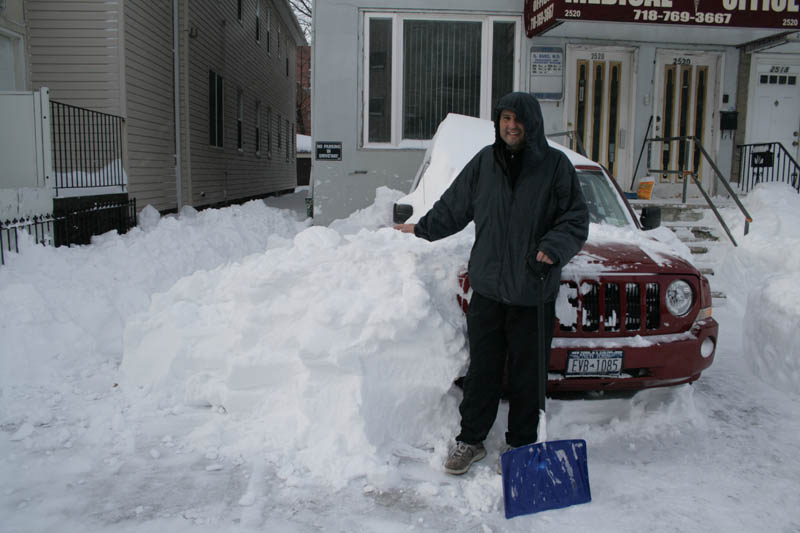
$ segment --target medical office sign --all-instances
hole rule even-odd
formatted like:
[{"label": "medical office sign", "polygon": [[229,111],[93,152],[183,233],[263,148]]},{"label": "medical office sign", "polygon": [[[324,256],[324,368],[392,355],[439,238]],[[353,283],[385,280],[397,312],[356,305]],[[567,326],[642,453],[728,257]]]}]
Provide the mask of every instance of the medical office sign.
[{"label": "medical office sign", "polygon": [[525,21],[528,38],[540,34],[561,23],[571,21],[620,22],[650,24],[690,25],[741,28],[754,28],[800,30],[800,0],[525,0]]}]

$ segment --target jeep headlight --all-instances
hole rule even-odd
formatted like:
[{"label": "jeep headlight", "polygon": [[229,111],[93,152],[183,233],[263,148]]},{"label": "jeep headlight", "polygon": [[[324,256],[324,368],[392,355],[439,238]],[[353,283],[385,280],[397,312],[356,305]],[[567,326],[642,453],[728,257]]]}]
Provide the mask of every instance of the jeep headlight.
[{"label": "jeep headlight", "polygon": [[691,308],[693,303],[693,294],[691,286],[685,281],[681,280],[676,280],[669,284],[666,293],[666,305],[671,314],[677,317],[685,316]]}]

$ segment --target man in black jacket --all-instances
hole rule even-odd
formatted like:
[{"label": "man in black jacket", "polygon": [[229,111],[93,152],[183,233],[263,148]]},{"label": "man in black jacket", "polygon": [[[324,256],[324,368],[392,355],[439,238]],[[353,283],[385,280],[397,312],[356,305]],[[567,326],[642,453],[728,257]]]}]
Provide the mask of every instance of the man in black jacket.
[{"label": "man in black jacket", "polygon": [[[496,418],[507,357],[510,387],[507,444],[514,448],[536,441],[539,418],[538,389],[546,386],[547,376],[539,374],[537,357],[545,357],[549,363],[549,353],[536,355],[536,313],[544,313],[547,332],[546,346],[550,346],[554,322],[554,303],[559,289],[561,268],[580,250],[588,235],[589,215],[574,168],[564,153],[549,146],[545,137],[541,110],[537,99],[528,93],[512,93],[501,98],[495,110],[495,143],[482,149],[466,166],[427,214],[416,224],[399,224],[396,229],[433,241],[457,233],[471,221],[475,221],[475,240],[470,257],[468,271],[473,292],[467,316],[470,362],[463,386],[464,397],[460,405],[461,430],[445,464],[445,472],[461,475],[486,455],[483,443]],[[549,265],[543,286],[545,309],[537,309],[539,281],[533,274],[538,262]]]}]

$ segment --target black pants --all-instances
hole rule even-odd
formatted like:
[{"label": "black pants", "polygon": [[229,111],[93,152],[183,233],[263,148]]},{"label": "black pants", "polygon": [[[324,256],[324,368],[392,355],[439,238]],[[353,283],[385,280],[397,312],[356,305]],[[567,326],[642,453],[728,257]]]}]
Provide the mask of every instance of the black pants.
[{"label": "black pants", "polygon": [[[464,397],[460,405],[461,421],[461,434],[455,439],[470,444],[477,444],[485,439],[495,420],[502,390],[505,367],[508,357],[509,401],[508,430],[505,441],[510,445],[516,447],[537,441],[538,412],[545,407],[539,404],[539,388],[546,386],[547,375],[540,375],[537,361],[537,307],[517,306],[500,303],[473,292],[467,316],[468,333],[470,350],[470,362],[463,386]],[[554,324],[554,302],[547,302],[545,306],[546,354],[539,355],[549,363],[551,341]]]}]

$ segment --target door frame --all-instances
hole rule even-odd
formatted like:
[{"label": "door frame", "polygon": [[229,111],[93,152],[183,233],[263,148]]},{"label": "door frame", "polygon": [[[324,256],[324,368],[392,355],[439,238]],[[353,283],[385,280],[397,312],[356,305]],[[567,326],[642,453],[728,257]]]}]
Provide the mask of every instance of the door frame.
[{"label": "door frame", "polygon": [[12,51],[15,61],[14,70],[15,68],[15,88],[11,91],[25,91],[28,86],[27,73],[25,59],[25,43],[24,36],[6,28],[0,27],[0,35],[9,39],[12,46]]},{"label": "door frame", "polygon": [[[663,68],[659,68],[659,58],[663,56],[702,56],[712,58],[710,66],[714,68],[714,80],[708,91],[708,124],[710,140],[703,146],[709,154],[715,157],[719,155],[720,142],[721,138],[717,122],[719,115],[724,75],[724,52],[717,50],[685,49],[661,48],[657,47],[654,52],[653,71],[653,99],[651,111],[652,115],[663,119],[664,93],[663,89],[664,77]],[[713,171],[707,161],[702,157],[701,183],[710,194],[714,194],[713,187],[709,187],[709,183],[713,185],[716,181],[713,177]],[[682,182],[672,183],[657,183],[656,189],[667,187],[682,187]],[[661,143],[657,143],[658,149],[654,146],[652,152],[656,154],[661,154]],[[653,133],[653,137],[661,137],[663,133],[663,126],[659,131]],[[650,168],[659,168],[661,162],[651,162]],[[695,187],[689,187],[690,193],[700,195]],[[673,132],[672,136],[677,136],[677,132]],[[696,67],[696,62],[691,64]],[[655,97],[660,94],[660,98]]]},{"label": "door frame", "polygon": [[[576,52],[603,52],[615,54],[626,54],[630,56],[630,62],[627,89],[627,99],[630,104],[620,106],[627,114],[627,119],[619,124],[619,128],[625,131],[625,154],[617,160],[614,178],[620,183],[626,183],[630,181],[633,170],[633,165],[635,148],[634,144],[635,140],[634,131],[636,114],[637,80],[639,53],[639,48],[634,46],[607,45],[599,45],[575,43],[567,43],[566,48],[566,60],[567,64],[566,73],[567,78],[563,114],[563,124],[567,125],[568,130],[574,129],[574,123],[570,115],[575,112],[573,107],[575,100],[575,83],[576,65],[574,61]],[[620,178],[619,169],[624,169],[624,178]]]},{"label": "door frame", "polygon": [[[755,120],[755,107],[749,104],[756,101],[750,98],[755,96],[758,83],[758,68],[759,64],[767,64],[795,67],[800,67],[800,56],[793,54],[781,54],[760,53],[751,55],[750,69],[748,83],[748,99],[747,112],[745,124],[744,144],[749,144],[753,142],[752,135],[754,127],[753,121]],[[795,151],[792,155],[797,159],[800,154],[800,147],[796,147]],[[786,147],[791,152],[791,147]],[[800,123],[800,116],[798,120]]]}]

